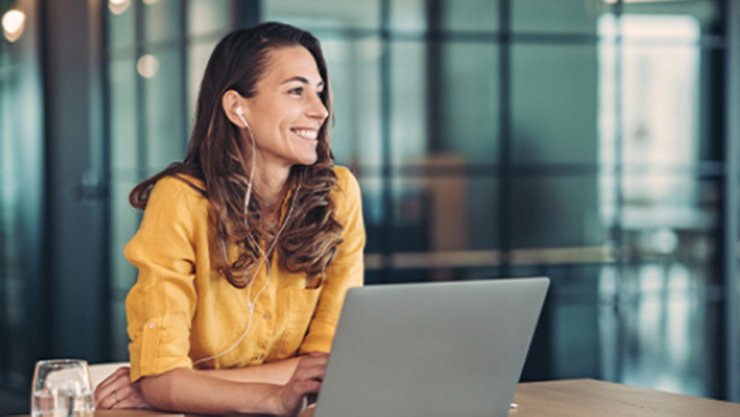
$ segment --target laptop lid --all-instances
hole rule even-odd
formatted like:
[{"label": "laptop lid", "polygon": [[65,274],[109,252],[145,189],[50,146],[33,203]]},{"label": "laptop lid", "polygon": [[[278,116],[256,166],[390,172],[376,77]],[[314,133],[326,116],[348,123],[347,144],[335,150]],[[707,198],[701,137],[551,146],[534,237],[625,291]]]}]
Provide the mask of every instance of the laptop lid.
[{"label": "laptop lid", "polygon": [[350,289],[346,298],[313,417],[416,416],[467,416],[506,417],[514,394],[549,284],[549,278],[514,278],[494,280],[412,284],[378,285]]}]

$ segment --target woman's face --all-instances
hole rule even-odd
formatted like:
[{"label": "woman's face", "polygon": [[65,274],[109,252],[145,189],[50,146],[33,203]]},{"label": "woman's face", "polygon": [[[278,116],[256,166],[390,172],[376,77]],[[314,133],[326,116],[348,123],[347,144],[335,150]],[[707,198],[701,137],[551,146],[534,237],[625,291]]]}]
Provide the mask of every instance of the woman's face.
[{"label": "woman's face", "polygon": [[268,61],[264,71],[256,85],[256,95],[246,99],[245,115],[256,140],[258,167],[279,168],[289,168],[295,164],[310,165],[317,161],[318,132],[328,116],[328,112],[321,99],[325,86],[313,57],[307,49],[301,46],[279,48],[268,52]]}]

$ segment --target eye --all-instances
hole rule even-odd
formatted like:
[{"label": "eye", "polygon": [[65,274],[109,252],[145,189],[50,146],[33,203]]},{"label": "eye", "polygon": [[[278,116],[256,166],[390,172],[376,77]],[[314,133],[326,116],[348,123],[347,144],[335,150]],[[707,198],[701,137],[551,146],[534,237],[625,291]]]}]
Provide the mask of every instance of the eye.
[{"label": "eye", "polygon": [[302,95],[304,90],[304,88],[302,87],[295,87],[297,88],[293,88],[288,91],[289,94]]}]

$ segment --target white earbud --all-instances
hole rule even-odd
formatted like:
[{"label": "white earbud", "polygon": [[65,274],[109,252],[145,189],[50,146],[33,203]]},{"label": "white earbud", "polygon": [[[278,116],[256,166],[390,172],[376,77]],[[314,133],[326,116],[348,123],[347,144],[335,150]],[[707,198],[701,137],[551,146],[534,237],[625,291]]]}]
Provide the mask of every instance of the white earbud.
[{"label": "white earbud", "polygon": [[244,124],[247,129],[250,129],[249,123],[246,120],[244,116],[244,111],[242,107],[241,106],[237,106],[234,110],[235,113]]}]

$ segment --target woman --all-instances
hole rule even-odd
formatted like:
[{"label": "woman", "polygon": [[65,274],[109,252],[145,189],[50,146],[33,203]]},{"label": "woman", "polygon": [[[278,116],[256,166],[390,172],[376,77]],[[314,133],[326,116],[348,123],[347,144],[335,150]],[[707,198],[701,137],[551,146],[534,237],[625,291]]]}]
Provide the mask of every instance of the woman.
[{"label": "woman", "polygon": [[362,252],[365,240],[358,183],[347,169],[334,166],[329,137],[332,109],[327,70],[318,41],[309,33],[284,24],[268,23],[231,33],[217,45],[206,68],[198,100],[196,121],[185,159],[138,185],[129,195],[133,207],[146,208],[140,228],[123,252],[140,273],[126,300],[131,368],[121,368],[95,390],[98,408],[146,407],[190,413],[224,414],[238,412],[285,414],[300,413],[307,397],[318,392],[344,297],[349,287],[363,285]]}]

